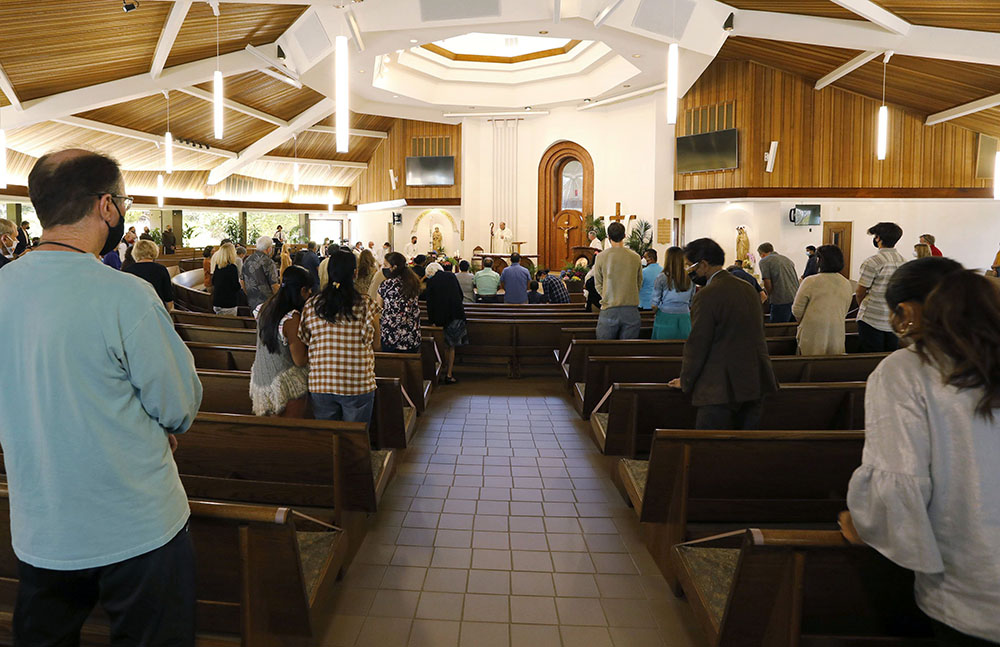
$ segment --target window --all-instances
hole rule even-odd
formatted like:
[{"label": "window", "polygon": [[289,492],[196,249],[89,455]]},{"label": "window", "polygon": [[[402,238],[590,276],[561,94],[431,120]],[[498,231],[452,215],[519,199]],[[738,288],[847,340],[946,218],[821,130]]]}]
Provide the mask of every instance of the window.
[{"label": "window", "polygon": [[247,212],[247,236],[249,244],[253,244],[261,236],[272,236],[280,224],[286,236],[286,242],[293,243],[306,242],[304,231],[299,236],[299,214],[290,213]]},{"label": "window", "polygon": [[339,244],[345,240],[345,224],[344,220],[340,219],[318,220],[314,219],[310,221],[311,239],[321,245],[328,238],[332,244]]},{"label": "window", "polygon": [[583,167],[580,161],[573,159],[564,164],[560,173],[561,191],[561,206],[560,210],[582,210],[583,206]]}]

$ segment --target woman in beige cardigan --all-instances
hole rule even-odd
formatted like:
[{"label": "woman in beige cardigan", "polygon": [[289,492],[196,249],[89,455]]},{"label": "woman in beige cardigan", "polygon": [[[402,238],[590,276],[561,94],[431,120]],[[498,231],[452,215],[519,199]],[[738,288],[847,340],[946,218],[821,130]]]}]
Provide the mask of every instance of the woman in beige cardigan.
[{"label": "woman in beige cardigan", "polygon": [[844,259],[842,251],[834,245],[824,245],[817,250],[820,273],[802,280],[792,307],[793,316],[800,322],[797,335],[799,355],[832,355],[845,353],[845,319],[851,305],[854,291],[850,281],[839,273],[844,268]]}]

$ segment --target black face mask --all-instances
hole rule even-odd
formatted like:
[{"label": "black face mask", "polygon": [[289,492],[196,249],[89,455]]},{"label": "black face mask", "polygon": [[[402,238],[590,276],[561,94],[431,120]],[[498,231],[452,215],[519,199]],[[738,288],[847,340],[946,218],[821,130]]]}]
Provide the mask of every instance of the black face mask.
[{"label": "black face mask", "polygon": [[688,275],[693,284],[699,287],[703,287],[707,285],[708,277],[703,276],[699,276],[695,270],[693,270],[688,273]]},{"label": "black face mask", "polygon": [[123,214],[112,198],[112,202],[119,214],[119,218],[118,223],[114,226],[108,226],[108,235],[100,253],[102,257],[108,253],[116,247],[122,239],[125,231],[125,223]]}]

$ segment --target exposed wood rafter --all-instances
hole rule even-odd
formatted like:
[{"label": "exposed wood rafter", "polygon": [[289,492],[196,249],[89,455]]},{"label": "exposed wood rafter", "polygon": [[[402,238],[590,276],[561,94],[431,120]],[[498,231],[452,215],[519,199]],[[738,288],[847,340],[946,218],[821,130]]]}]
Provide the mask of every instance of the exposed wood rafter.
[{"label": "exposed wood rafter", "polygon": [[158,78],[162,72],[174,43],[192,4],[193,0],[175,0],[161,31],[149,75],[154,79]]},{"label": "exposed wood rafter", "polygon": [[910,23],[883,8],[871,0],[831,0],[836,4],[891,32],[901,35],[906,35],[911,27]]},{"label": "exposed wood rafter", "polygon": [[358,169],[363,170],[368,168],[368,164],[364,162],[356,162],[309,158],[298,158],[283,156],[278,156],[266,155],[259,158],[259,161],[266,162],[293,163],[297,163],[303,165]]},{"label": "exposed wood rafter", "polygon": [[833,83],[880,56],[884,52],[876,51],[867,51],[850,60],[817,81],[815,85],[815,90],[820,90]]},{"label": "exposed wood rafter", "polygon": [[[83,118],[71,116],[51,120],[66,125],[73,126],[147,142],[154,145],[159,146],[163,140],[163,136]],[[188,144],[175,138],[173,146],[179,148],[205,154],[232,159],[237,158],[237,153],[230,151],[213,147],[205,147]]]},{"label": "exposed wood rafter", "polygon": [[334,102],[328,98],[324,98],[292,119],[286,126],[278,127],[240,152],[238,158],[227,160],[211,171],[207,183],[214,186],[243,167],[263,157],[272,150],[305,129],[313,126],[333,113],[335,108]]},{"label": "exposed wood rafter", "polygon": [[[388,133],[383,131],[356,129],[352,128],[349,132],[350,136],[357,137],[362,137],[384,139],[388,139]],[[336,128],[331,126],[314,126],[306,129],[307,132],[321,133],[323,134],[336,135]]]},{"label": "exposed wood rafter", "polygon": [[966,116],[978,112],[1000,106],[1000,94],[995,94],[990,96],[945,110],[928,116],[925,123],[929,126]]}]

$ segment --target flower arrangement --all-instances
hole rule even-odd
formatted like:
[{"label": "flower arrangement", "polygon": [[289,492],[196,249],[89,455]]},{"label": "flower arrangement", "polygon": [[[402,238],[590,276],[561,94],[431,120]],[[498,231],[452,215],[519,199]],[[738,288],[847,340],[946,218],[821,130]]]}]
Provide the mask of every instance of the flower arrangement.
[{"label": "flower arrangement", "polygon": [[587,272],[587,268],[574,265],[575,264],[568,263],[560,273],[560,278],[566,281],[582,281],[585,279]]}]

